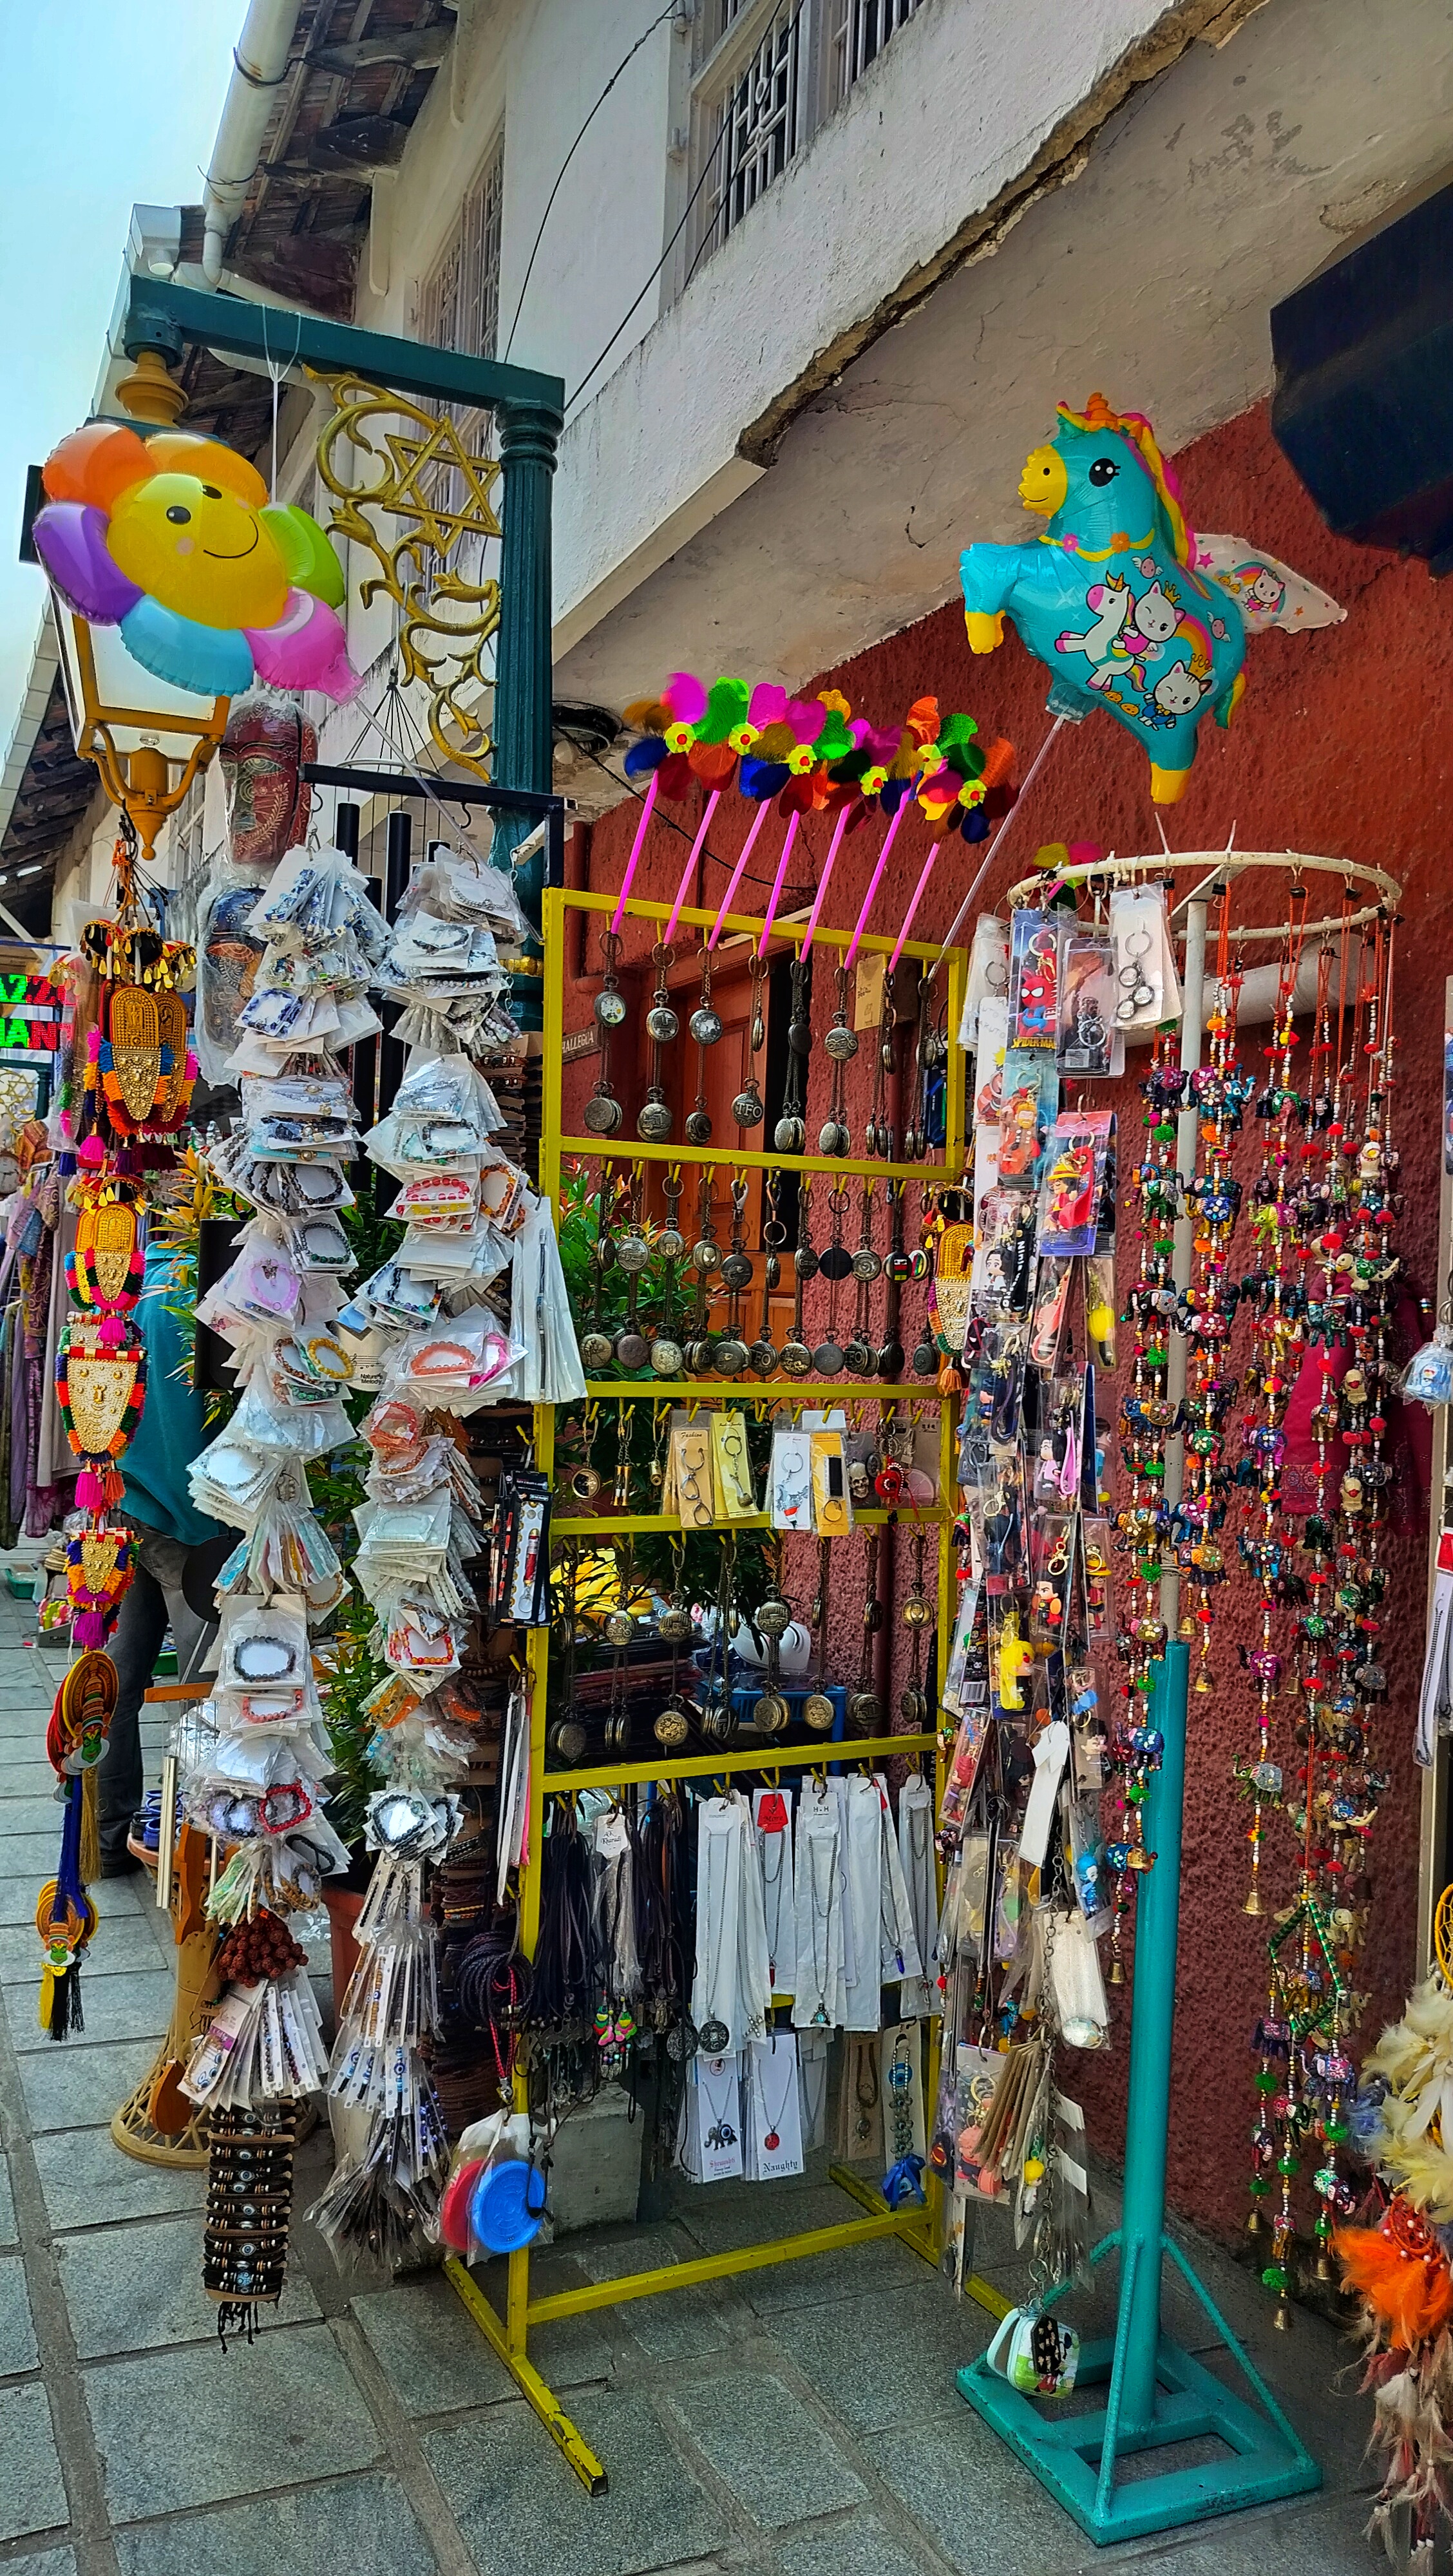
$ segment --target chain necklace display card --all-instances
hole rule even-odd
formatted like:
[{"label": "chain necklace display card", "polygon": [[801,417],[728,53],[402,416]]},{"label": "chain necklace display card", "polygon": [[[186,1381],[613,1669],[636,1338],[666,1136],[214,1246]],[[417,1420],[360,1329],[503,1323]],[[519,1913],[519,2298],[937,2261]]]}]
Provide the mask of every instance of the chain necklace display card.
[{"label": "chain necklace display card", "polygon": [[798,2175],[805,2171],[801,2130],[797,2034],[787,2031],[749,2044],[746,2054],[746,2077],[742,2092],[745,2179],[767,2181]]},{"label": "chain necklace display card", "polygon": [[853,1527],[852,1505],[848,1482],[843,1433],[839,1430],[821,1430],[810,1433],[812,1475],[813,1525],[819,1537],[833,1538],[847,1536]]}]

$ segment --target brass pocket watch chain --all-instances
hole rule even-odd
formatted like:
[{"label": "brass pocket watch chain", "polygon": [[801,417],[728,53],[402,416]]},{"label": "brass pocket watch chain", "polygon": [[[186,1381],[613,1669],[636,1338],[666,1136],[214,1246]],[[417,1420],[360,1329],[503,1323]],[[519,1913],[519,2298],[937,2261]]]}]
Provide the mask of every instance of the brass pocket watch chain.
[{"label": "brass pocket watch chain", "polygon": [[719,1271],[722,1257],[715,1235],[712,1175],[709,1167],[703,1167],[699,1178],[697,1202],[697,1239],[689,1254],[696,1281],[693,1333],[684,1353],[687,1370],[695,1376],[707,1376],[713,1363],[715,1344],[708,1331],[710,1302],[715,1274]]},{"label": "brass pocket watch chain", "polygon": [[778,1353],[770,1334],[770,1297],[779,1285],[781,1273],[781,1250],[786,1241],[786,1229],[779,1217],[780,1175],[774,1171],[765,1177],[764,1198],[767,1212],[762,1226],[763,1262],[763,1291],[758,1335],[749,1349],[748,1365],[759,1378],[774,1375],[778,1365]]},{"label": "brass pocket watch chain", "polygon": [[928,1631],[934,1620],[934,1612],[924,1594],[924,1568],[927,1533],[919,1528],[912,1535],[912,1570],[910,1594],[903,1611],[903,1620],[910,1633],[911,1663],[910,1680],[899,1696],[899,1712],[915,1729],[922,1730],[928,1725],[931,1701],[923,1682],[924,1650]]},{"label": "brass pocket watch chain", "polygon": [[847,1023],[848,969],[840,964],[835,971],[836,1003],[832,1021],[824,1037],[823,1046],[831,1066],[829,1114],[819,1133],[819,1150],[824,1156],[845,1157],[850,1149],[851,1139],[845,1116],[846,1067],[858,1054],[860,1040]]},{"label": "brass pocket watch chain", "polygon": [[655,1740],[667,1750],[678,1751],[689,1739],[690,1723],[680,1688],[680,1650],[692,1635],[692,1620],[683,1593],[684,1540],[673,1538],[671,1545],[673,1571],[670,1596],[657,1621],[658,1636],[672,1648],[671,1672],[667,1700],[653,1722]]},{"label": "brass pocket watch chain", "polygon": [[593,1015],[601,1033],[601,1069],[594,1091],[582,1114],[588,1133],[608,1137],[616,1134],[623,1120],[623,1109],[611,1090],[610,1069],[613,1033],[626,1019],[628,1006],[616,982],[621,943],[616,935],[608,931],[602,933],[601,947],[605,963],[605,980],[593,1003]]},{"label": "brass pocket watch chain", "polygon": [[735,1376],[748,1365],[749,1352],[741,1334],[740,1310],[742,1293],[751,1284],[755,1265],[745,1249],[745,1221],[749,1187],[744,1174],[736,1173],[731,1182],[732,1218],[730,1248],[721,1263],[720,1276],[729,1296],[724,1336],[715,1344],[715,1367],[723,1376]]},{"label": "brass pocket watch chain", "polygon": [[671,948],[658,943],[652,953],[658,976],[645,1022],[646,1032],[652,1048],[646,1098],[637,1118],[637,1134],[645,1141],[661,1143],[670,1139],[673,1118],[661,1082],[663,1049],[679,1035],[680,1018],[672,1004],[666,978],[674,954]]},{"label": "brass pocket watch chain", "polygon": [[790,1722],[790,1707],[780,1689],[780,1643],[794,1617],[790,1605],[780,1597],[781,1573],[780,1540],[773,1551],[772,1574],[773,1594],[759,1605],[752,1624],[766,1646],[765,1687],[754,1703],[751,1721],[757,1732],[774,1736],[783,1732]]},{"label": "brass pocket watch chain", "polygon": [[765,1044],[765,1020],[763,1008],[763,987],[768,968],[766,959],[754,950],[751,967],[751,995],[749,1015],[743,1034],[743,1086],[732,1102],[732,1115],[739,1131],[748,1131],[762,1124],[765,1111],[755,1068],[756,1059]]},{"label": "brass pocket watch chain", "polygon": [[654,1375],[665,1378],[681,1375],[684,1367],[684,1353],[673,1329],[677,1268],[687,1248],[679,1226],[679,1204],[683,1187],[680,1165],[670,1168],[662,1183],[667,1205],[666,1222],[657,1232],[651,1252],[662,1265],[661,1319],[650,1345],[650,1365]]},{"label": "brass pocket watch chain", "polygon": [[712,1003],[712,961],[710,948],[703,942],[701,954],[702,979],[698,1003],[689,1020],[689,1032],[697,1046],[697,1090],[694,1104],[685,1121],[685,1135],[687,1143],[698,1148],[710,1144],[712,1125],[705,1098],[706,1051],[718,1042],[722,1034],[722,1022]]},{"label": "brass pocket watch chain", "polygon": [[874,1375],[877,1365],[877,1353],[868,1338],[872,1286],[881,1275],[883,1263],[872,1242],[872,1205],[874,1182],[870,1178],[864,1180],[861,1199],[859,1244],[851,1256],[851,1273],[856,1285],[856,1307],[852,1337],[844,1350],[844,1365],[849,1374],[860,1378]]},{"label": "brass pocket watch chain", "polygon": [[628,1183],[623,1227],[615,1245],[615,1261],[627,1278],[627,1310],[624,1326],[615,1339],[613,1354],[617,1365],[627,1376],[636,1376],[648,1365],[651,1345],[639,1329],[638,1306],[641,1281],[651,1259],[650,1246],[637,1218],[644,1187],[643,1167],[634,1166]]},{"label": "brass pocket watch chain", "polygon": [[840,1284],[852,1274],[852,1257],[847,1251],[842,1240],[847,1204],[847,1189],[840,1184],[832,1190],[829,1201],[832,1224],[831,1239],[818,1264],[822,1277],[830,1284],[826,1336],[812,1351],[811,1366],[819,1377],[830,1378],[841,1374],[844,1366],[844,1353],[837,1339],[837,1309]]},{"label": "brass pocket watch chain", "polygon": [[603,1328],[604,1274],[614,1261],[614,1245],[609,1222],[609,1214],[615,1191],[615,1178],[610,1166],[602,1163],[596,1205],[596,1236],[592,1251],[593,1270],[591,1320],[578,1345],[581,1363],[587,1378],[597,1376],[612,1363],[614,1349],[613,1339]]},{"label": "brass pocket watch chain", "polygon": [[819,1542],[817,1591],[813,1607],[812,1622],[817,1638],[813,1689],[804,1702],[800,1713],[803,1725],[816,1735],[831,1734],[836,1718],[835,1706],[825,1689],[825,1678],[830,1596],[830,1573],[832,1542],[822,1538]]},{"label": "brass pocket watch chain", "polygon": [[883,1713],[872,1680],[872,1641],[881,1623],[882,1615],[877,1595],[877,1578],[880,1538],[877,1528],[866,1534],[866,1591],[862,1622],[863,1641],[857,1685],[848,1700],[847,1715],[850,1728],[858,1736],[869,1737],[877,1733]]},{"label": "brass pocket watch chain", "polygon": [[810,1240],[811,1203],[813,1175],[804,1177],[799,1195],[798,1214],[798,1239],[794,1254],[795,1291],[793,1316],[789,1337],[780,1354],[780,1364],[784,1374],[794,1378],[806,1378],[812,1370],[813,1354],[804,1337],[804,1291],[807,1283],[818,1271],[818,1258]]},{"label": "brass pocket watch chain", "polygon": [[778,1152],[788,1155],[802,1155],[806,1144],[805,1107],[807,1059],[811,1048],[810,1011],[811,959],[796,955],[790,967],[791,997],[787,1042],[789,1058],[785,1084],[783,1113],[775,1125],[774,1142]]}]

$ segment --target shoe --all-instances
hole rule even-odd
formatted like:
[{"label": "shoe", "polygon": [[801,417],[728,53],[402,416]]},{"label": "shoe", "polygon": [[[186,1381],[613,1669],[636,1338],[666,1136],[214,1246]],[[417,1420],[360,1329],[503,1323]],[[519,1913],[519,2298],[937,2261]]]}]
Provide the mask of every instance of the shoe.
[{"label": "shoe", "polygon": [[135,1873],[144,1866],[127,1849],[117,1853],[103,1855],[100,1872],[101,1880],[118,1879]]}]

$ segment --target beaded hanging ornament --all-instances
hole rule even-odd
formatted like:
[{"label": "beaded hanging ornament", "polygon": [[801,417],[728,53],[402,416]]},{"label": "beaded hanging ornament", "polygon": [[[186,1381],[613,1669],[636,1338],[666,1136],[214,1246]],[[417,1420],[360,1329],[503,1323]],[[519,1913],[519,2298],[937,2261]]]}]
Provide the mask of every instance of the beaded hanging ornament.
[{"label": "beaded hanging ornament", "polygon": [[131,1534],[124,1529],[101,1527],[76,1532],[67,1547],[67,1593],[73,1609],[72,1643],[85,1649],[100,1649],[115,1626],[122,1598],[130,1583],[135,1564]]},{"label": "beaded hanging ornament", "polygon": [[79,1218],[74,1251],[66,1257],[67,1288],[75,1304],[109,1315],[123,1315],[133,1310],[140,1293],[145,1268],[135,1206],[104,1188],[100,1196],[83,1207]]}]

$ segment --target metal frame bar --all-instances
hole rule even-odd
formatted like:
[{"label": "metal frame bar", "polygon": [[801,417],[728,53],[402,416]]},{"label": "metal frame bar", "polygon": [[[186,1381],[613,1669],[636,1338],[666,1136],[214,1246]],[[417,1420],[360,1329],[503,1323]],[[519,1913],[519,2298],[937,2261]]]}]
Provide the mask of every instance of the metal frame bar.
[{"label": "metal frame bar", "polygon": [[[897,2237],[928,2262],[936,2262],[937,2183],[927,2206],[890,2210],[875,2187],[846,2167],[833,2165],[830,2178],[865,2212],[862,2217],[531,2300],[528,2248],[508,2257],[506,2311],[503,2317],[459,2259],[446,2261],[445,2277],[591,2494],[608,2491],[607,2473],[527,2356],[532,2325],[886,2237]],[[770,1742],[744,1752],[612,1764],[559,1774],[545,1769],[547,1634],[536,1628],[527,1636],[526,1663],[531,1697],[530,1798],[531,1847],[520,1874],[520,1941],[525,1955],[533,1957],[539,1930],[541,1821],[546,1797],[590,1788],[789,1769],[934,1754],[936,1799],[942,1796],[944,1751],[935,1731],[779,1747]],[[562,1151],[601,1152],[598,1139],[573,1144],[560,1133],[566,910],[613,911],[616,898],[561,888],[556,882],[543,893],[543,1095],[539,1171],[541,1192],[557,1211]],[[860,1514],[876,1522],[937,1522],[939,1598],[944,1611],[954,1600],[952,1528],[955,1406],[935,1385],[911,1391],[939,1402],[939,1499],[934,1509]],[[956,1179],[964,1160],[962,1056],[956,1042],[965,958],[951,951],[945,1166],[903,1166],[909,1177]],[[691,1381],[682,1391],[694,1401],[705,1397],[842,1401],[846,1390],[837,1380],[748,1389],[731,1381]],[[676,1526],[661,1514],[556,1523],[556,1535],[621,1534],[633,1529]],[[642,1383],[598,1381],[586,1389],[591,1399],[623,1402],[670,1397],[673,1383],[653,1378]],[[534,1461],[547,1478],[554,1466],[554,1407],[534,1408]],[[781,1167],[890,1174],[899,1167],[778,1157]],[[941,1614],[937,1634],[937,1676],[940,1705],[955,1621]],[[966,2292],[998,2319],[1009,2303],[975,2274]],[[939,2055],[937,2026],[931,2023],[926,2087],[936,2097]],[[671,1149],[673,1156],[689,1162],[774,1160]],[[667,907],[632,901],[626,917],[660,922]],[[845,949],[852,933],[818,929],[818,940]],[[714,914],[687,911],[682,920],[710,929]],[[730,925],[759,936],[761,923],[734,917]],[[918,944],[905,951],[927,961],[938,951]],[[787,923],[782,937],[802,939],[806,926]],[[894,941],[876,937],[861,944],[890,952]],[[516,2075],[516,2104],[525,2108],[524,2080]]]}]

